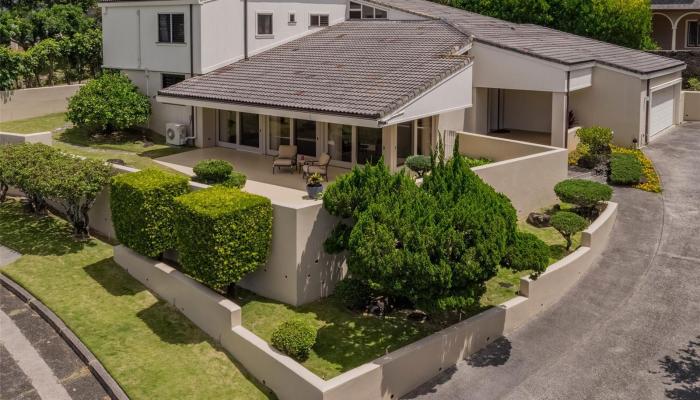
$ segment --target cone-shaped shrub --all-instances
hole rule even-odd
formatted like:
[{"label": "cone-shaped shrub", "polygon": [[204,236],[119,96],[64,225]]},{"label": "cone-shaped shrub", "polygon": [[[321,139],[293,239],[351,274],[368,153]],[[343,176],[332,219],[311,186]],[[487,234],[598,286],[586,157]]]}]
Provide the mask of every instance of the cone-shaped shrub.
[{"label": "cone-shaped shrub", "polygon": [[181,266],[189,275],[211,287],[221,289],[239,280],[265,263],[269,252],[272,234],[272,207],[269,199],[230,188],[218,186],[184,195],[175,199],[176,211],[175,231]]}]

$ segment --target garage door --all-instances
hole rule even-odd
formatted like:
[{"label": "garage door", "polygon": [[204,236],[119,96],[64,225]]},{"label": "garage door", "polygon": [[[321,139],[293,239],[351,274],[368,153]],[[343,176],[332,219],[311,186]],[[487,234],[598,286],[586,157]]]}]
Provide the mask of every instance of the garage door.
[{"label": "garage door", "polygon": [[650,137],[673,125],[674,105],[674,91],[675,85],[653,92],[651,98],[652,96],[650,119]]}]

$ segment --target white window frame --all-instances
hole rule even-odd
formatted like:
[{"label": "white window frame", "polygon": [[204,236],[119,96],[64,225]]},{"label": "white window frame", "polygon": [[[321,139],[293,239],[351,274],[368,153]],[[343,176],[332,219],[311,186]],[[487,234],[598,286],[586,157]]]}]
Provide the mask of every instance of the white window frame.
[{"label": "white window frame", "polygon": [[288,14],[288,24],[291,25],[295,25],[297,24],[296,13],[295,11],[290,11]]},{"label": "white window frame", "polygon": [[[259,11],[257,12],[256,13],[256,31],[255,29],[256,34],[255,37],[257,38],[261,38],[265,39],[270,38],[274,38],[274,13],[271,11]],[[261,16],[262,15],[269,15],[271,19],[271,33],[267,34],[261,34],[259,30],[259,16]]]},{"label": "white window frame", "polygon": [[[685,46],[687,48],[700,48],[700,19],[690,20],[686,20],[686,25]],[[696,32],[695,33],[697,37],[696,40],[696,45],[691,45],[689,41],[690,37],[690,23],[692,22],[696,22],[698,27]]]},{"label": "white window frame", "polygon": [[[326,13],[310,13],[309,16],[309,27],[312,28],[317,28],[326,27],[330,26],[330,15]],[[311,21],[313,17],[318,17],[318,25],[312,25]],[[326,25],[322,25],[321,22],[321,17],[326,17],[328,20]]]},{"label": "white window frame", "polygon": [[[181,12],[156,12],[157,26],[156,44],[161,45],[187,45],[187,18],[185,17],[185,13]],[[174,41],[174,33],[173,31],[174,27],[172,15],[183,15],[183,42],[178,42]],[[168,15],[169,41],[160,41],[160,15]]]}]

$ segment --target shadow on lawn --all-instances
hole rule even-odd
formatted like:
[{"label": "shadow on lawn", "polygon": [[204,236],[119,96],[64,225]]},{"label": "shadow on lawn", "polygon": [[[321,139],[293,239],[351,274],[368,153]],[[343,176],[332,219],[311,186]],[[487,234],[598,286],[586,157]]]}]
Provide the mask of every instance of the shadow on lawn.
[{"label": "shadow on lawn", "polygon": [[9,199],[0,205],[0,243],[24,255],[51,256],[59,256],[77,252],[88,246],[96,245],[93,240],[85,242],[73,240],[71,227],[64,221],[50,217],[37,217],[26,211],[19,200]]},{"label": "shadow on lawn", "polygon": [[89,265],[84,268],[85,272],[94,280],[98,283],[113,296],[132,296],[147,289],[137,281],[131,278],[130,275],[114,262],[113,258],[110,257]]}]

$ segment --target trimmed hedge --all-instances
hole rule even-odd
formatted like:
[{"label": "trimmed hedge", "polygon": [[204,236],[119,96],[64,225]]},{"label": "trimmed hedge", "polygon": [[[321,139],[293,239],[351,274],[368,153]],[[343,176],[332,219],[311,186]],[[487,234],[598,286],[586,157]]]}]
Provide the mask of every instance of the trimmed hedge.
[{"label": "trimmed hedge", "polygon": [[431,160],[430,156],[422,155],[413,155],[406,158],[405,164],[407,168],[416,173],[419,178],[429,171],[431,167]]},{"label": "trimmed hedge", "polygon": [[232,171],[226,180],[221,183],[221,185],[230,188],[235,188],[239,189],[244,187],[247,180],[247,178],[245,174],[236,171]]},{"label": "trimmed hedge", "polygon": [[643,174],[643,166],[634,154],[624,154],[616,153],[611,156],[610,163],[610,181],[615,184],[626,185],[636,184],[641,181]]},{"label": "trimmed hedge", "polygon": [[302,361],[307,359],[314,344],[315,344],[317,336],[317,330],[311,321],[300,319],[294,319],[283,323],[275,329],[272,335],[271,342],[274,347],[293,358]]},{"label": "trimmed hedge", "polygon": [[122,244],[145,256],[152,257],[158,257],[165,251],[175,247],[174,223],[174,198],[188,192],[188,178],[156,169],[146,169],[138,172],[118,175],[112,178],[111,183],[110,201],[112,217],[117,238]]},{"label": "trimmed hedge", "polygon": [[225,182],[233,171],[233,167],[228,161],[212,159],[213,160],[204,160],[199,162],[194,166],[193,171],[196,175],[195,180],[202,183],[209,184],[216,184]]},{"label": "trimmed hedge", "polygon": [[536,277],[547,269],[548,265],[550,251],[548,246],[536,236],[532,234],[524,232],[516,232],[514,243],[509,246],[503,261],[504,265],[515,270],[522,271],[530,269],[534,271],[532,276]]},{"label": "trimmed hedge", "polygon": [[610,200],[612,196],[612,188],[607,185],[588,180],[578,179],[567,179],[556,184],[554,190],[557,196],[561,201],[579,206],[585,209],[591,209],[601,202]]},{"label": "trimmed hedge", "polygon": [[610,154],[610,147],[613,137],[613,133],[612,129],[598,126],[594,126],[592,127],[587,127],[581,128],[576,132],[576,136],[578,136],[581,144],[588,146],[591,153],[595,155]]},{"label": "trimmed hedge", "polygon": [[564,211],[559,211],[551,217],[550,223],[565,239],[567,243],[566,249],[570,250],[572,243],[572,236],[577,233],[587,228],[588,224],[587,220],[579,215],[572,212]]},{"label": "trimmed hedge", "polygon": [[231,284],[236,282],[265,263],[269,252],[272,234],[272,205],[269,199],[230,188],[217,186],[197,191],[177,197],[174,202],[176,213],[174,228],[181,265],[187,274],[216,289],[222,289]]}]

